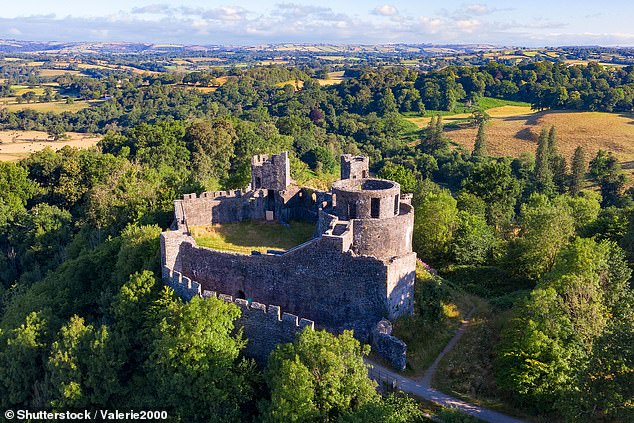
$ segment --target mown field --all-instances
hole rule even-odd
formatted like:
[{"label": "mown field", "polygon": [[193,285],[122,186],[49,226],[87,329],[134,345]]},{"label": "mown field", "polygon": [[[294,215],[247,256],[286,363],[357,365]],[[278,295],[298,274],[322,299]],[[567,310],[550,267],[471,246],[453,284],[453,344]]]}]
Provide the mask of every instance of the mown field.
[{"label": "mown field", "polygon": [[58,150],[65,146],[81,148],[89,148],[95,146],[102,137],[97,135],[71,132],[67,133],[67,139],[58,141],[51,141],[46,132],[36,131],[20,131],[8,130],[6,131],[0,131],[0,161],[15,161],[26,157],[30,154],[42,150],[47,147]]},{"label": "mown field", "polygon": [[[598,112],[554,111],[533,112],[529,106],[507,105],[486,110],[491,117],[486,130],[488,153],[494,156],[507,156],[516,157],[526,152],[535,153],[538,137],[542,128],[557,127],[559,150],[569,161],[577,146],[582,146],[586,151],[589,160],[600,149],[611,151],[619,158],[624,169],[630,174],[634,174],[634,114],[622,114]],[[476,127],[465,125],[471,113],[464,113],[443,117],[446,135],[451,138],[454,145],[472,150],[477,131]],[[406,118],[422,129],[428,124],[430,117],[411,118]]]}]

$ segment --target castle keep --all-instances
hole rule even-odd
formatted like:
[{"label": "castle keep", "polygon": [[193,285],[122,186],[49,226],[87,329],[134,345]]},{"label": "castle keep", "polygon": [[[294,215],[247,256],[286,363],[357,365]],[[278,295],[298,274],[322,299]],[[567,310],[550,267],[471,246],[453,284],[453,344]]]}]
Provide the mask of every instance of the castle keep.
[{"label": "castle keep", "polygon": [[[358,339],[372,344],[374,350],[381,354],[397,368],[405,368],[406,344],[391,335],[390,320],[412,313],[416,255],[412,251],[413,209],[410,195],[402,194],[398,183],[369,177],[367,157],[344,155],[341,159],[341,179],[327,192],[297,186],[291,182],[288,154],[255,156],[252,161],[252,183],[246,190],[185,195],[183,199],[175,201],[175,228],[161,235],[163,278],[182,298],[189,299],[195,295],[216,296],[239,305],[243,312],[238,324],[248,339],[247,352],[263,363],[277,342],[291,342],[295,334],[307,326],[327,329],[334,332],[352,328]],[[220,251],[198,246],[188,230],[192,226],[234,223],[246,220],[270,220],[284,224],[292,220],[303,220],[315,223],[315,233],[311,240],[285,251],[270,251],[266,254],[254,253],[249,255]]]}]

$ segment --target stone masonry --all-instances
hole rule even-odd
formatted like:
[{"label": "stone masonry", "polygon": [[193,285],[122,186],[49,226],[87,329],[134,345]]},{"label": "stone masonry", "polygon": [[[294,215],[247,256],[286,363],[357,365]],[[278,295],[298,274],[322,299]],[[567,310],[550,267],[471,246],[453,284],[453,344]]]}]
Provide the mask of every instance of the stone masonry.
[{"label": "stone masonry", "polygon": [[[356,338],[371,343],[374,349],[399,369],[404,368],[406,345],[385,330],[380,330],[377,325],[413,313],[413,293],[417,255],[412,250],[413,209],[410,203],[411,197],[400,192],[400,186],[395,182],[368,177],[368,159],[360,156],[342,156],[342,180],[335,182],[330,192],[318,191],[292,185],[288,173],[288,155],[284,153],[271,157],[256,156],[253,161],[252,189],[230,192],[193,194],[175,202],[175,229],[161,234],[163,277],[185,299],[208,292],[218,293],[219,297],[235,302],[243,309],[243,316],[239,322],[249,340],[246,351],[261,363],[277,342],[291,342],[295,334],[306,326],[323,328],[336,333],[353,328]],[[198,246],[188,232],[189,226],[236,222],[251,219],[266,219],[271,217],[282,222],[292,219],[303,219],[316,224],[314,239],[287,251],[248,255],[219,251]],[[269,314],[278,315],[280,308],[292,317],[271,319]],[[279,326],[270,322],[283,322],[295,320],[296,325]],[[276,304],[265,309],[262,304]]]}]

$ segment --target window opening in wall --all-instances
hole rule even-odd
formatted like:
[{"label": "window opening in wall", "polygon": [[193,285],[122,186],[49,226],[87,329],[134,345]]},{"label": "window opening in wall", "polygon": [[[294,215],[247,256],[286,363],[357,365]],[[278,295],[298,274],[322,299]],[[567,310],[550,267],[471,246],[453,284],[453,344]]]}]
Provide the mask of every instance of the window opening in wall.
[{"label": "window opening in wall", "polygon": [[397,194],[395,195],[394,210],[394,214],[397,215],[399,214],[399,195]]},{"label": "window opening in wall", "polygon": [[267,193],[267,210],[270,211],[274,211],[275,209],[275,191],[273,190],[268,190]]},{"label": "window opening in wall", "polygon": [[374,218],[378,218],[380,215],[380,199],[378,198],[371,198],[371,217]]},{"label": "window opening in wall", "polygon": [[261,179],[260,177],[256,177],[255,180],[255,189],[257,189],[261,188]]},{"label": "window opening in wall", "polygon": [[362,173],[362,177],[364,178],[368,178],[368,172],[367,170],[363,170]]},{"label": "window opening in wall", "polygon": [[357,217],[357,208],[356,203],[349,203],[348,206],[348,218],[351,219],[356,219]]}]

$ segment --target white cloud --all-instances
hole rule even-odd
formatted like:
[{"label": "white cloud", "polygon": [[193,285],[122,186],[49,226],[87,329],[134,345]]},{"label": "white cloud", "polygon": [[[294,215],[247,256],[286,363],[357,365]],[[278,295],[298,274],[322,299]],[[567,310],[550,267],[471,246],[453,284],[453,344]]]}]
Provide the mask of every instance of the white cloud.
[{"label": "white cloud", "polygon": [[434,34],[439,32],[439,31],[447,26],[446,22],[440,18],[433,18],[425,16],[421,16],[418,20],[424,33]]},{"label": "white cloud", "polygon": [[465,6],[464,9],[465,12],[472,15],[486,15],[492,13],[496,9],[492,9],[488,6],[484,4],[476,3],[478,4],[470,4]]},{"label": "white cloud", "polygon": [[565,34],[566,24],[542,18],[525,18],[518,22],[511,20],[495,20],[491,15],[501,10],[492,8],[483,3],[465,4],[458,10],[417,17],[400,11],[388,2],[360,15],[341,13],[335,8],[283,2],[263,12],[255,12],[240,6],[221,6],[213,8],[174,6],[158,3],[118,12],[112,15],[92,18],[84,17],[45,15],[10,18],[0,18],[0,38],[15,38],[35,40],[48,40],[53,37],[60,41],[107,41],[168,42],[187,44],[245,44],[252,45],[281,42],[350,43],[480,43],[514,45],[601,44],[634,45],[634,35],[627,33],[606,34],[602,33]]},{"label": "white cloud", "polygon": [[467,33],[471,33],[480,28],[482,24],[479,20],[475,19],[462,19],[456,21],[455,24],[457,28]]},{"label": "white cloud", "polygon": [[395,6],[387,4],[385,4],[377,7],[371,12],[375,15],[390,17],[396,16],[400,15],[398,10]]}]

